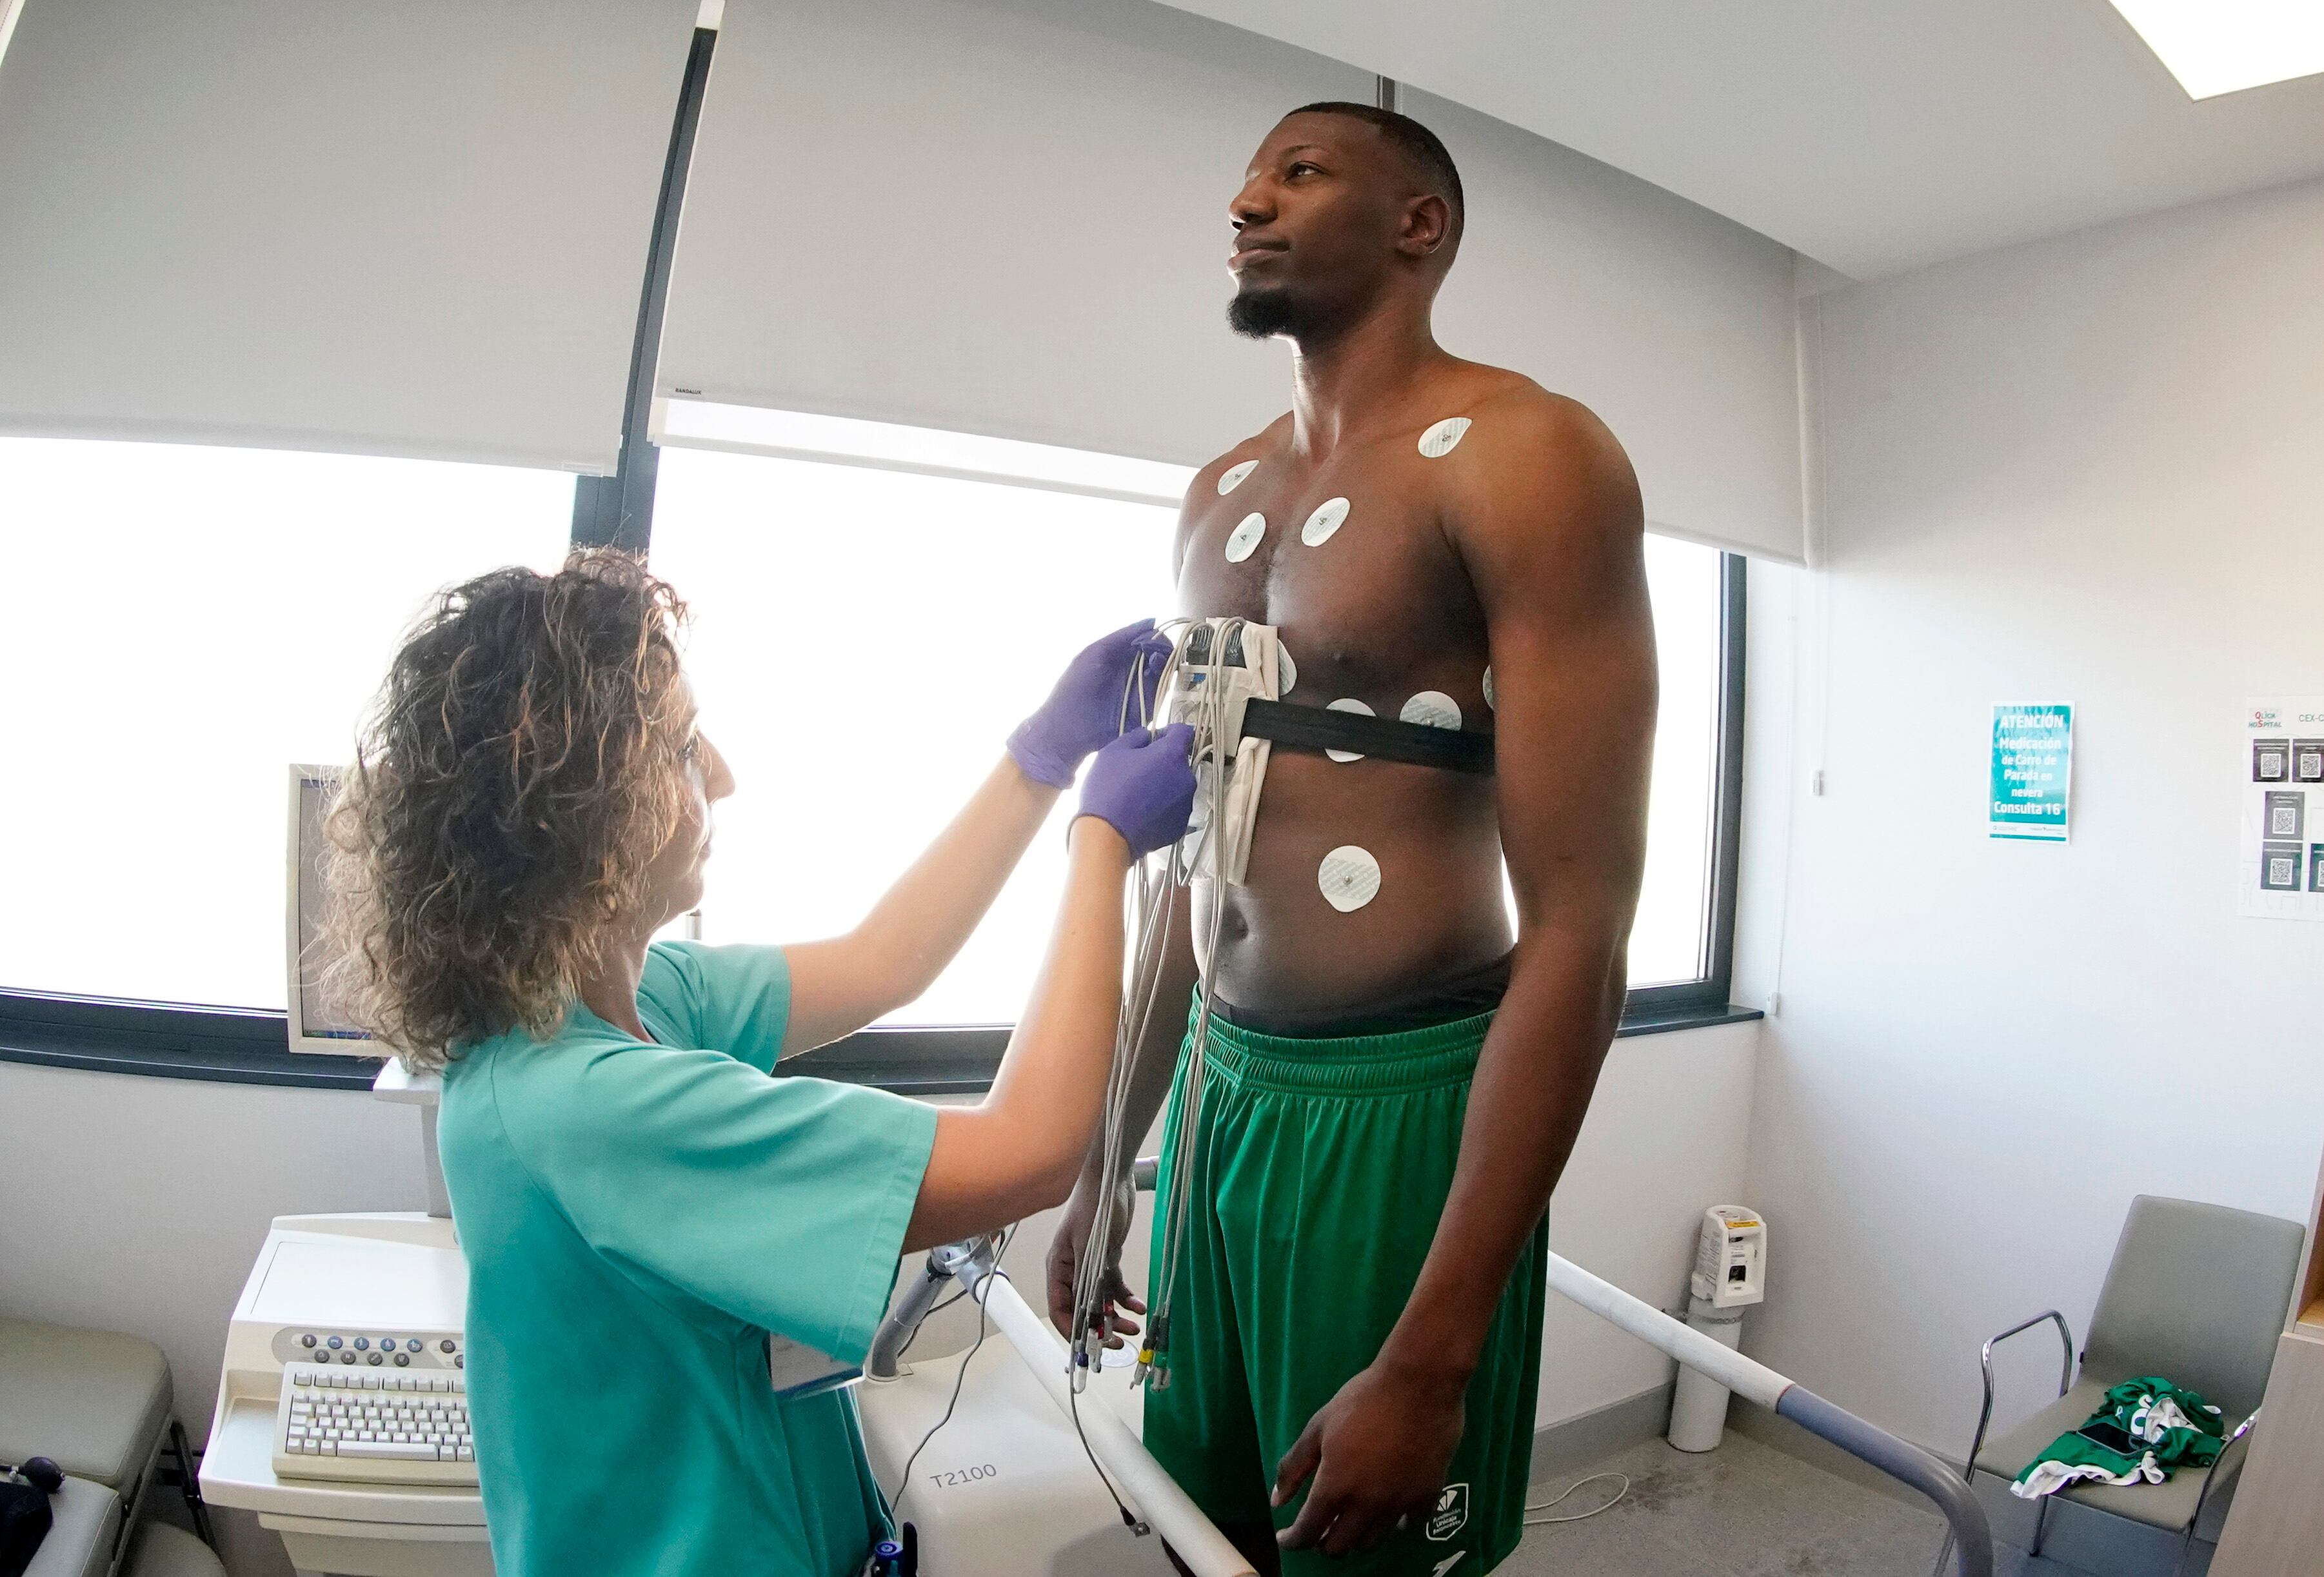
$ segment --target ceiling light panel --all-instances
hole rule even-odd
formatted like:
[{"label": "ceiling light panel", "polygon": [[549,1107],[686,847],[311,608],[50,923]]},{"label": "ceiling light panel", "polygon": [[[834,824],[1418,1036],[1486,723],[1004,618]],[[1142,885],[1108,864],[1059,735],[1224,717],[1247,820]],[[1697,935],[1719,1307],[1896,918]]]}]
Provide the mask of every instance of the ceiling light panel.
[{"label": "ceiling light panel", "polygon": [[2118,11],[2193,98],[2201,99],[2324,72],[2324,0],[2111,0]]}]

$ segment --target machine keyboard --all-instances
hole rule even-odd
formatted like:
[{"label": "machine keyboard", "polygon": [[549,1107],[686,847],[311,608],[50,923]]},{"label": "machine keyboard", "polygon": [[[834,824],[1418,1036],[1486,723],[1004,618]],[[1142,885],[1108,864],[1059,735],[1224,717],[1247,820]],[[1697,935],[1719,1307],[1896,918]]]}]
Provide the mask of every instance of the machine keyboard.
[{"label": "machine keyboard", "polygon": [[387,1371],[294,1363],[286,1367],[278,1410],[273,1465],[277,1477],[420,1484],[476,1485],[477,1480],[464,1372],[438,1370]]}]

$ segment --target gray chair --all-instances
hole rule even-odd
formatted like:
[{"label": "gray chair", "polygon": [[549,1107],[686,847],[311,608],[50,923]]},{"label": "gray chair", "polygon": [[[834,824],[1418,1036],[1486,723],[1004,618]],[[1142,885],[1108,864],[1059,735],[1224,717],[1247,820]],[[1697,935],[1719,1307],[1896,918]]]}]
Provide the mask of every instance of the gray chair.
[{"label": "gray chair", "polygon": [[66,1537],[62,1512],[39,1558],[77,1577],[87,1563],[77,1541],[92,1539],[97,1577],[120,1572],[165,1447],[174,1454],[191,1517],[205,1541],[210,1536],[184,1434],[171,1416],[171,1383],[166,1359],[156,1345],[139,1337],[13,1318],[0,1318],[0,1461],[19,1462],[36,1453],[52,1458],[65,1472],[73,1536]]},{"label": "gray chair", "polygon": [[[2133,1201],[2096,1307],[2077,1379],[2070,1332],[2062,1315],[2052,1310],[2001,1333],[1983,1347],[1984,1404],[1969,1459],[1970,1484],[1991,1521],[1997,1554],[2041,1557],[2043,1570],[2113,1577],[2200,1576],[2218,1536],[2293,1294],[2305,1230],[2291,1221],[2205,1204],[2142,1195]],[[2212,1469],[2180,1468],[2167,1484],[2120,1487],[2084,1482],[2032,1502],[2011,1494],[2011,1483],[2054,1439],[2083,1424],[2113,1385],[2151,1374],[2191,1388],[2220,1407],[2234,1438]],[[1994,1440],[1986,1439],[1994,1403],[1992,1355],[1997,1343],[2045,1323],[2054,1323],[2063,1345],[2059,1399]]]}]

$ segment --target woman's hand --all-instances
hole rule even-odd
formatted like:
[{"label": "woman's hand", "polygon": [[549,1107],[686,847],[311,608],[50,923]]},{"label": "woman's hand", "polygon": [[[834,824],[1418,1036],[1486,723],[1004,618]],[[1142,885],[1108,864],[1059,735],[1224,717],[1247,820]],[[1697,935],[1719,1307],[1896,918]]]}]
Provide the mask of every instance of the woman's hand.
[{"label": "woman's hand", "polygon": [[1134,858],[1166,846],[1184,836],[1190,820],[1196,782],[1191,763],[1192,727],[1181,723],[1150,733],[1140,729],[1120,736],[1098,752],[1083,788],[1079,816],[1102,819],[1120,834]]},{"label": "woman's hand", "polygon": [[1059,789],[1070,787],[1083,761],[1124,732],[1123,710],[1134,669],[1142,689],[1142,706],[1132,706],[1127,723],[1135,727],[1150,713],[1160,676],[1173,647],[1149,618],[1127,626],[1094,641],[1074,658],[1045,703],[1010,736],[1007,749],[1028,778]]}]

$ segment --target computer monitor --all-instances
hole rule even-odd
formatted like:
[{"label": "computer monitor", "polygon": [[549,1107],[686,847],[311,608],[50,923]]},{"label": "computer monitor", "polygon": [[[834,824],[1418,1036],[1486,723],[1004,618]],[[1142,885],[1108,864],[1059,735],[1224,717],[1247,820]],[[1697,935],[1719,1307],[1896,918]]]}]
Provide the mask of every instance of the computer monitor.
[{"label": "computer monitor", "polygon": [[327,847],[323,821],[340,782],[340,768],[293,763],[289,770],[287,932],[288,952],[287,1000],[289,1042],[291,1051],[360,1056],[383,1055],[369,1034],[355,1025],[344,1004],[335,1001],[320,982],[332,958],[321,932],[325,890],[323,875]]}]

